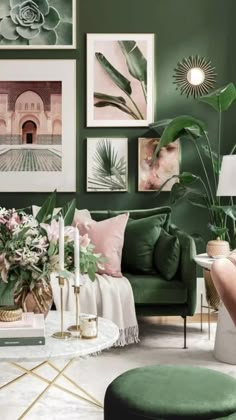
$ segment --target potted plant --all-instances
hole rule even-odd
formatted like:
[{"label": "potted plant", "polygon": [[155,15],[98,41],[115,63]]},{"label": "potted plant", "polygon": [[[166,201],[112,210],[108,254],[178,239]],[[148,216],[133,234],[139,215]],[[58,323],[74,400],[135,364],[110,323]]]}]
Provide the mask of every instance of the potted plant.
[{"label": "potted plant", "polygon": [[[36,218],[22,210],[0,208],[0,278],[5,287],[1,287],[2,292],[0,297],[4,298],[4,294],[8,296],[11,301],[13,300],[13,294],[16,303],[26,309],[27,303],[26,303],[29,292],[34,297],[39,311],[45,313],[49,310],[52,303],[52,293],[50,285],[50,273],[54,271],[59,271],[59,217],[63,215],[65,226],[65,270],[59,274],[65,277],[71,276],[74,269],[74,228],[71,224],[73,220],[75,208],[75,200],[73,200],[61,209],[57,214],[53,216],[53,212],[56,202],[56,192],[54,192],[45,202],[36,216]],[[103,260],[101,254],[94,253],[94,248],[89,239],[86,235],[80,238],[80,270],[82,274],[87,272],[91,280],[95,280],[95,274],[97,267],[101,265]]]},{"label": "potted plant", "polygon": [[[193,205],[202,207],[208,210],[209,218],[208,227],[216,238],[227,239],[233,248],[235,244],[236,234],[235,222],[236,220],[236,207],[231,196],[227,205],[222,205],[221,198],[216,195],[222,158],[221,153],[222,125],[222,113],[228,110],[236,98],[236,88],[232,82],[224,87],[218,89],[205,96],[201,96],[198,100],[205,103],[214,108],[218,116],[218,145],[217,150],[213,150],[208,134],[205,123],[194,117],[186,115],[179,116],[171,120],[166,120],[154,123],[149,126],[160,136],[160,141],[156,148],[152,162],[156,159],[161,148],[180,138],[184,138],[192,142],[201,165],[202,171],[201,175],[190,172],[183,172],[178,175],[174,175],[165,182],[161,187],[159,191],[163,189],[164,185],[173,178],[178,178],[179,183],[174,183],[170,193],[170,204],[173,205],[178,201],[182,199],[186,199]],[[233,154],[236,148],[236,143],[228,153]],[[209,160],[209,166],[204,163],[204,157]],[[229,219],[232,223],[230,228],[229,224]]]},{"label": "potted plant", "polygon": [[[180,200],[187,199],[192,205],[202,207],[207,209],[209,215],[208,226],[214,237],[223,240],[227,240],[233,249],[236,244],[236,207],[233,202],[233,198],[229,196],[229,201],[227,205],[222,205],[221,198],[217,196],[217,189],[222,158],[221,153],[222,125],[222,113],[228,110],[236,98],[236,88],[232,82],[224,87],[215,90],[209,94],[199,98],[199,101],[205,103],[214,108],[217,113],[218,119],[218,137],[217,141],[218,145],[217,150],[213,150],[208,134],[205,123],[194,117],[186,115],[179,116],[171,120],[166,120],[150,124],[151,128],[157,132],[159,137],[161,133],[160,141],[155,150],[152,163],[156,159],[161,148],[180,138],[184,138],[191,141],[195,149],[201,165],[202,171],[201,175],[190,172],[183,172],[178,175],[174,175],[165,182],[161,187],[159,191],[163,189],[164,185],[172,179],[177,177],[179,182],[173,184],[170,194],[170,204],[174,205]],[[206,296],[209,305],[217,310],[219,305],[220,300],[211,279],[210,272],[204,270],[204,274],[206,289]],[[233,154],[236,148],[236,143],[228,153]],[[209,159],[209,165],[205,165],[204,158]]]}]

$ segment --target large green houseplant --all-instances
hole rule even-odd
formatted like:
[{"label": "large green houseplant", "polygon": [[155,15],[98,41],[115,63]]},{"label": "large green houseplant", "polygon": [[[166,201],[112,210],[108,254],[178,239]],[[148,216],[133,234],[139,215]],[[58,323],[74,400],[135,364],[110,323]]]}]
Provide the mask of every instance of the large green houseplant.
[{"label": "large green houseplant", "polygon": [[[228,240],[233,248],[236,244],[236,230],[235,226],[236,216],[236,207],[233,203],[233,198],[230,197],[227,205],[222,205],[222,199],[216,195],[222,158],[221,151],[222,129],[222,113],[228,110],[236,98],[236,88],[232,82],[226,86],[218,89],[205,96],[200,97],[198,100],[205,103],[214,108],[217,113],[218,119],[218,129],[217,150],[214,150],[212,145],[204,122],[191,116],[179,116],[171,120],[165,120],[151,124],[151,128],[155,130],[160,139],[154,154],[153,161],[156,159],[161,148],[180,138],[185,138],[193,143],[198,157],[200,161],[202,170],[202,174],[195,174],[191,172],[183,172],[178,175],[174,175],[170,178],[161,186],[160,191],[168,181],[174,177],[178,178],[179,182],[174,184],[171,190],[170,197],[171,206],[181,199],[186,199],[194,205],[208,209],[209,219],[208,226],[215,237]],[[233,154],[236,148],[236,143],[228,153]]]}]

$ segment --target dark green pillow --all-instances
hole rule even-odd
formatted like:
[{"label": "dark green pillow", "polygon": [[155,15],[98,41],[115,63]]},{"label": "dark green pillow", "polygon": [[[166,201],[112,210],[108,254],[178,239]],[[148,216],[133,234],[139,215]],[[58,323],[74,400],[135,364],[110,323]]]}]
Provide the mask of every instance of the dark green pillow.
[{"label": "dark green pillow", "polygon": [[161,228],[161,232],[156,244],[154,251],[154,264],[157,271],[167,280],[171,280],[175,275],[177,271],[179,265],[180,257],[180,245],[179,240],[177,236],[171,235]]},{"label": "dark green pillow", "polygon": [[124,244],[122,254],[122,271],[126,271],[132,273],[153,273],[154,269],[153,262],[154,248],[161,231],[161,225],[165,218],[159,217],[157,215],[135,220],[129,219],[125,232],[124,239]]}]

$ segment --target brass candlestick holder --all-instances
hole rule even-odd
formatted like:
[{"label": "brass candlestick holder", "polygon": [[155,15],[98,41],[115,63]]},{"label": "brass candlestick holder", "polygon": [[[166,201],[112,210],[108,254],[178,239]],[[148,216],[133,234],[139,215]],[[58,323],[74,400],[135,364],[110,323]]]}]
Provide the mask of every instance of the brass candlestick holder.
[{"label": "brass candlestick holder", "polygon": [[75,332],[79,335],[80,330],[79,321],[79,300],[80,286],[73,286],[74,288],[75,299],[76,307],[76,323],[75,325],[71,325],[68,329],[70,331]]},{"label": "brass candlestick holder", "polygon": [[71,333],[67,331],[64,331],[64,324],[63,320],[64,304],[63,294],[63,290],[65,279],[64,277],[60,276],[58,276],[58,282],[60,289],[60,294],[61,312],[61,330],[58,332],[53,333],[52,337],[54,338],[61,339],[67,339],[71,337]]}]

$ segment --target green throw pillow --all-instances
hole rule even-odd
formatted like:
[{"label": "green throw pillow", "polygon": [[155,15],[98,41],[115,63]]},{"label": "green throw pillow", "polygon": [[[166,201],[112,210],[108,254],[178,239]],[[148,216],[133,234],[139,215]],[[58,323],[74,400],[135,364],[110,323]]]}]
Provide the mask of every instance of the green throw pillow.
[{"label": "green throw pillow", "polygon": [[163,229],[161,229],[161,232],[156,244],[154,252],[154,264],[158,272],[167,280],[171,280],[175,275],[177,271],[179,265],[180,255],[180,245],[178,237],[169,234]]},{"label": "green throw pillow", "polygon": [[153,265],[153,260],[154,248],[161,231],[161,226],[165,217],[161,217],[158,215],[135,220],[129,219],[125,232],[124,239],[124,244],[122,254],[122,271],[126,271],[132,273],[152,273],[155,269]]}]

